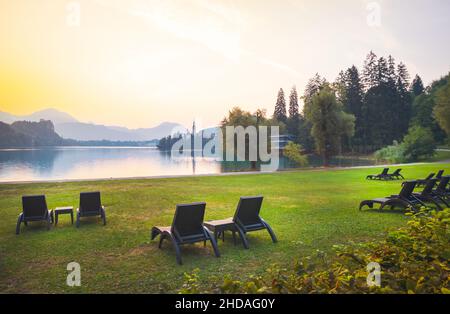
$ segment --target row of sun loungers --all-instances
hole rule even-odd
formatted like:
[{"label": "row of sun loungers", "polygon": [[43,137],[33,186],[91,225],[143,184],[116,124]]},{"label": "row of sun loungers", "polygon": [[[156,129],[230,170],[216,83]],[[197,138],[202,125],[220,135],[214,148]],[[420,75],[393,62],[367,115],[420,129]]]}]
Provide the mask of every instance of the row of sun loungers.
[{"label": "row of sun loungers", "polygon": [[181,204],[176,206],[174,218],[171,226],[165,227],[160,227],[156,226],[151,229],[151,240],[155,239],[158,235],[160,236],[159,245],[160,249],[164,240],[166,239],[170,240],[175,250],[177,263],[182,264],[180,245],[209,241],[213,248],[216,257],[220,257],[220,254],[217,243],[217,232],[209,229],[221,226],[223,227],[219,233],[224,234],[225,230],[233,232],[233,238],[235,238],[235,233],[238,233],[245,249],[249,248],[248,240],[246,234],[249,232],[266,229],[270,235],[273,242],[278,242],[275,234],[268,223],[262,219],[259,215],[263,199],[262,195],[255,197],[241,197],[236,210],[234,216],[224,220],[204,222],[206,203]]},{"label": "row of sun loungers", "polygon": [[[213,248],[216,257],[220,256],[217,241],[221,235],[224,241],[225,235],[225,231],[231,231],[233,234],[233,239],[236,240],[236,232],[239,236],[245,249],[249,249],[249,243],[246,234],[258,230],[267,230],[273,242],[277,242],[276,236],[269,224],[265,221],[259,215],[263,199],[262,195],[254,197],[241,197],[236,210],[234,216],[226,219],[213,221],[204,222],[206,203],[178,204],[176,208],[173,220],[172,225],[167,227],[160,227],[156,226],[151,229],[151,238],[152,240],[159,236],[159,248],[161,248],[164,240],[170,240],[175,250],[176,259],[179,264],[182,264],[180,245],[201,242],[210,242]],[[27,227],[29,222],[45,221],[48,231],[55,220],[55,212],[48,209],[45,195],[22,196],[22,211],[19,216],[16,227],[16,234],[20,234],[20,229],[22,222]],[[101,203],[100,192],[89,192],[87,193],[80,193],[80,198],[79,207],[76,211],[76,226],[79,227],[81,217],[101,216],[103,223],[106,226],[106,215],[104,206]]]},{"label": "row of sun loungers", "polygon": [[402,169],[398,169],[393,172],[394,173],[389,174],[389,168],[384,168],[382,172],[379,174],[368,175],[366,178],[366,179],[371,180],[394,180],[405,179],[401,173]]},{"label": "row of sun loungers", "polygon": [[[22,196],[22,211],[19,215],[16,227],[16,234],[20,234],[20,228],[22,223],[27,227],[29,222],[41,221],[45,221],[48,231],[55,220],[54,211],[48,209],[45,195],[35,195],[31,196]],[[103,219],[103,224],[106,225],[106,216],[105,209],[101,204],[100,192],[89,192],[85,193],[80,193],[80,198],[79,207],[76,212],[76,226],[79,228],[81,217],[86,217],[99,216]]]},{"label": "row of sun loungers", "polygon": [[[437,209],[441,210],[445,207],[449,207],[450,201],[450,190],[447,188],[450,180],[450,176],[442,176],[443,170],[440,174],[440,178],[432,178],[434,174],[429,176],[425,179],[408,181],[403,182],[401,190],[398,195],[393,195],[386,197],[369,200],[365,200],[361,202],[359,208],[360,210],[366,206],[372,209],[376,203],[380,205],[379,210],[383,209],[386,207],[393,209],[396,207],[406,208],[411,207],[412,210],[417,211],[423,206],[430,204],[434,205]],[[416,188],[423,185],[425,185],[422,191],[418,192],[414,192]]]}]

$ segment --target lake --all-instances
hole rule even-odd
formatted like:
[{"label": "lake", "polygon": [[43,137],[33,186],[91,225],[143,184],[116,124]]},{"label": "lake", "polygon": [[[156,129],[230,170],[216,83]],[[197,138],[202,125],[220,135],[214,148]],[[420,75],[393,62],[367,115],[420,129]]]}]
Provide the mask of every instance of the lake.
[{"label": "lake", "polygon": [[[162,152],[155,147],[47,147],[45,148],[15,149],[0,149],[0,182],[22,181],[69,180],[110,178],[186,175],[199,174],[217,174],[226,172],[251,171],[251,166],[249,162],[221,162],[208,158],[191,157],[171,159],[170,153]],[[374,161],[369,159],[351,158],[341,158],[332,159],[331,164],[335,166],[358,166],[373,165]],[[321,166],[321,159],[310,155],[309,160],[312,167]],[[289,161],[282,158],[280,162],[280,169],[293,167]]]}]

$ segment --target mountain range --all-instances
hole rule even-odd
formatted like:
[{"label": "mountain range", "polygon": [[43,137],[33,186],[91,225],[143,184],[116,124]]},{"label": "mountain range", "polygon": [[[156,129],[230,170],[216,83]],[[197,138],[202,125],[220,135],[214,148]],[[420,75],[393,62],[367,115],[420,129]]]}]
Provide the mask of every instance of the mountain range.
[{"label": "mountain range", "polygon": [[57,134],[66,139],[71,139],[83,141],[98,141],[102,140],[115,141],[148,141],[161,138],[171,134],[174,127],[182,127],[179,123],[164,122],[154,127],[146,128],[130,129],[125,127],[101,125],[99,124],[80,122],[69,114],[52,108],[35,112],[29,115],[18,116],[5,112],[0,111],[0,121],[10,124],[16,121],[28,121],[37,122],[41,120],[49,120],[53,122]]}]

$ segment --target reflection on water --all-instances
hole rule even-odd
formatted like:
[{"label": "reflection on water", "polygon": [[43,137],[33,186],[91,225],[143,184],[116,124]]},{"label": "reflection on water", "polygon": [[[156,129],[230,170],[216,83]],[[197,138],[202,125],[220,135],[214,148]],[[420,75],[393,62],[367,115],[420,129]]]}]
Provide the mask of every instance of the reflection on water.
[{"label": "reflection on water", "polygon": [[[118,178],[126,177],[209,174],[240,171],[259,170],[260,164],[253,165],[249,162],[218,162],[208,158],[195,157],[195,159],[190,157],[173,159],[168,153],[161,152],[155,148],[125,147],[56,147],[52,148],[32,149],[0,149],[0,181],[64,180],[69,179]],[[332,165],[343,166],[356,166],[373,164],[373,161],[360,159],[338,159],[332,160]],[[321,159],[316,157],[310,157],[310,166],[321,166]],[[283,157],[280,161],[280,168],[289,168],[293,166]]]}]

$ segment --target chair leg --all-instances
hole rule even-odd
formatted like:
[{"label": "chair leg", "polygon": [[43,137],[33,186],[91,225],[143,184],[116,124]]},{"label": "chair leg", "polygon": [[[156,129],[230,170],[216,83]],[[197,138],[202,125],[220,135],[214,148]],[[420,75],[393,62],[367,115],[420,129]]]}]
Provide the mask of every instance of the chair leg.
[{"label": "chair leg", "polygon": [[237,227],[237,230],[242,241],[243,245],[245,249],[249,249],[248,241],[245,234],[243,230],[240,229],[242,228]]},{"label": "chair leg", "polygon": [[103,225],[106,225],[106,214],[104,209],[102,209],[102,213]]},{"label": "chair leg", "polygon": [[165,236],[164,235],[160,235],[160,240],[159,241],[158,248],[161,249],[162,247],[163,242],[165,238]]},{"label": "chair leg", "polygon": [[278,242],[277,238],[275,234],[269,224],[263,220],[262,221],[270,235],[273,242],[274,243]]},{"label": "chair leg", "polygon": [[205,232],[210,241],[214,251],[216,257],[220,257],[220,253],[215,238],[209,231],[205,230]]},{"label": "chair leg", "polygon": [[173,245],[173,246],[175,250],[177,263],[180,265],[182,265],[181,251],[179,246],[175,239],[171,236],[169,236]]},{"label": "chair leg", "polygon": [[51,218],[50,214],[47,218],[47,230],[50,230],[51,224]]},{"label": "chair leg", "polygon": [[17,221],[16,228],[16,234],[17,236],[20,232],[20,228],[23,218],[23,214],[20,214]]}]

